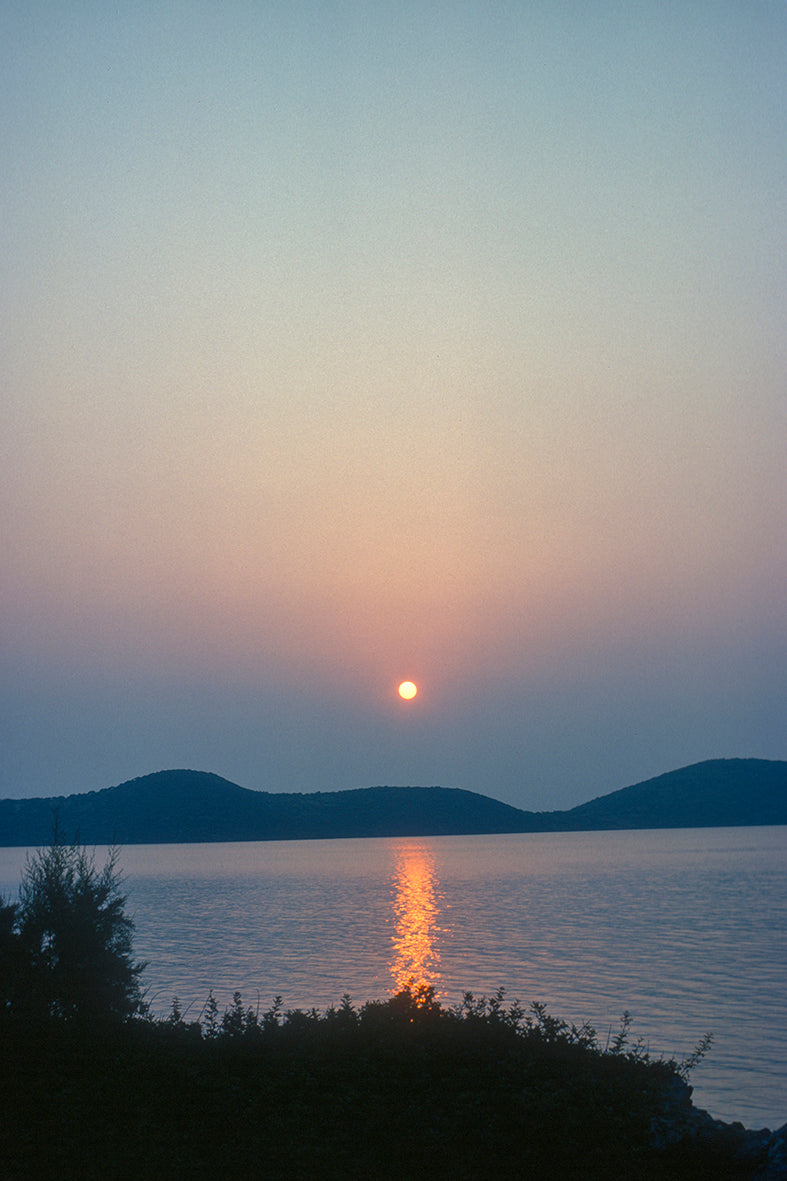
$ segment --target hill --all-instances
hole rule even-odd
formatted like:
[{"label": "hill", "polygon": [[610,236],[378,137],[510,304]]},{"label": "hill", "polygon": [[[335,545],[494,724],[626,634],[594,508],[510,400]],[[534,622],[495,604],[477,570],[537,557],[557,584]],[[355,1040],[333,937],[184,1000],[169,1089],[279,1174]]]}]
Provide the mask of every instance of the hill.
[{"label": "hill", "polygon": [[613,792],[576,807],[563,814],[567,828],[578,831],[617,829],[719,827],[739,827],[757,825],[777,825],[787,823],[787,762],[750,759],[728,759],[701,762]]},{"label": "hill", "polygon": [[61,830],[69,836],[77,831],[84,844],[121,844],[433,835],[465,834],[520,831],[527,813],[470,791],[432,787],[377,787],[333,792],[297,793],[270,793],[245,789],[214,774],[184,769],[154,773],[102,791],[48,799],[0,800],[0,845],[37,845],[50,841],[55,815]]},{"label": "hill", "polygon": [[68,796],[20,800],[0,800],[0,846],[38,846],[50,842],[55,818],[66,837],[77,836],[85,844],[187,843],[224,841],[451,835],[642,828],[741,826],[787,824],[787,762],[751,759],[705,761],[611,793],[566,811],[530,813],[468,790],[436,787],[376,787],[333,792],[273,793],[245,789],[211,773],[187,770],[160,771],[104,790]]}]

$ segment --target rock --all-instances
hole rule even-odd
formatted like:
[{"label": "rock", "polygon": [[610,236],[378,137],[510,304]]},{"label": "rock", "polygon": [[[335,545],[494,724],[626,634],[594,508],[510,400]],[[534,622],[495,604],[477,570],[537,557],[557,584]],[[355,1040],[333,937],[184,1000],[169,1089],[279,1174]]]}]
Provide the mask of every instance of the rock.
[{"label": "rock", "polygon": [[754,1175],[754,1181],[787,1181],[787,1124],[785,1124],[770,1135],[766,1145],[765,1156],[765,1161]]},{"label": "rock", "polygon": [[696,1113],[691,1103],[692,1087],[678,1077],[673,1077],[665,1089],[659,1112],[651,1121],[650,1136],[651,1146],[659,1150],[680,1142],[690,1136],[690,1125]]},{"label": "rock", "polygon": [[752,1181],[787,1181],[787,1123],[774,1132],[767,1128],[756,1130],[748,1129],[740,1122],[727,1123],[713,1118],[707,1111],[693,1107],[691,1100],[692,1088],[680,1079],[674,1079],[665,1091],[660,1111],[651,1123],[651,1147],[660,1150],[688,1141],[712,1146],[751,1172]]}]

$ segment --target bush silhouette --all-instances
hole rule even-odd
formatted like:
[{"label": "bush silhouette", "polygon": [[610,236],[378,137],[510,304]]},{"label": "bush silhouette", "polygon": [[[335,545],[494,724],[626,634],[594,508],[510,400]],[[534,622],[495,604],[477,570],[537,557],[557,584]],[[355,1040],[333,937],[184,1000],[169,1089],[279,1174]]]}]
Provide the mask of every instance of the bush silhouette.
[{"label": "bush silhouette", "polygon": [[117,867],[117,850],[111,849],[104,867],[98,869],[93,855],[76,843],[65,844],[56,829],[52,844],[29,855],[24,866],[17,905],[3,906],[2,951],[15,966],[7,981],[2,977],[4,1008],[14,1010],[26,1008],[40,1015],[85,1020],[129,1017],[144,1010],[139,978],[146,965],[132,961],[133,921],[125,914],[126,897],[120,892],[121,880]]}]

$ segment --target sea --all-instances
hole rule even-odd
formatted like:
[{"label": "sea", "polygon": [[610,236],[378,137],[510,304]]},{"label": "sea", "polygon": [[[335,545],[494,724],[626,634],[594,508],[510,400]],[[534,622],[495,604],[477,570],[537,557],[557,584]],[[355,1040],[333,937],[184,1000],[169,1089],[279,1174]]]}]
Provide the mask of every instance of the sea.
[{"label": "sea", "polygon": [[[186,1019],[198,1019],[212,990],[222,1012],[239,990],[245,1006],[263,1012],[280,996],[284,1010],[337,1007],[347,994],[355,1005],[390,996],[409,981],[431,984],[444,1005],[458,1005],[466,992],[487,997],[503,988],[506,1002],[543,1002],[554,1017],[595,1027],[602,1045],[616,1035],[624,1012],[631,1015],[631,1037],[654,1055],[685,1059],[707,1032],[714,1038],[709,1052],[691,1074],[694,1103],[718,1119],[774,1129],[787,1122],[787,826],[776,827],[126,846],[119,851],[128,911],[135,921],[134,955],[149,962],[142,978],[153,1014],[166,1017],[176,996]],[[15,898],[27,851],[0,848],[0,894]],[[106,849],[96,849],[96,861],[102,865]]]}]

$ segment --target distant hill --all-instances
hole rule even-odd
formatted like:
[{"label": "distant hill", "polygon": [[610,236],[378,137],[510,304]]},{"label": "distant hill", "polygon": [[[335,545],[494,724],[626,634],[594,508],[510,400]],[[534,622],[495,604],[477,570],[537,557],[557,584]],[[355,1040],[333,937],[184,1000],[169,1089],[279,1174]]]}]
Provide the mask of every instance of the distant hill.
[{"label": "distant hill", "polygon": [[333,792],[271,793],[246,789],[210,773],[187,770],[160,771],[104,790],[62,797],[0,801],[0,846],[40,846],[51,841],[55,816],[62,834],[88,844],[178,843],[357,837],[388,837],[647,828],[742,826],[787,824],[787,762],[750,759],[708,760],[617,791],[566,811],[527,812],[468,790],[436,787],[374,787]]},{"label": "distant hill", "polygon": [[566,828],[577,831],[617,829],[719,827],[739,827],[757,825],[778,825],[787,823],[787,761],[772,761],[752,759],[727,759],[701,762],[613,792],[576,807],[562,814]]},{"label": "distant hill", "polygon": [[432,787],[378,787],[333,792],[297,793],[270,793],[245,789],[213,774],[185,769],[154,773],[102,791],[49,799],[0,800],[0,845],[39,845],[51,839],[55,814],[60,828],[70,838],[76,831],[84,844],[170,843],[353,837],[439,835],[521,831],[526,812],[470,791]]}]

